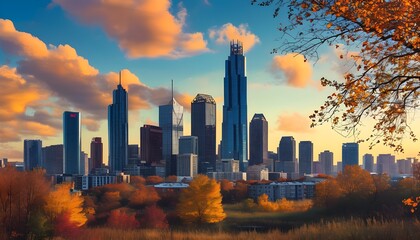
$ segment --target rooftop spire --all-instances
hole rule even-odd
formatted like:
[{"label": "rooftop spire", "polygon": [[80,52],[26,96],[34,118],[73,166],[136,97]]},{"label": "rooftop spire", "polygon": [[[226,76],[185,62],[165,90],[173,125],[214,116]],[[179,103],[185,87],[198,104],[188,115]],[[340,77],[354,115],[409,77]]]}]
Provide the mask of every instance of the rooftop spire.
[{"label": "rooftop spire", "polygon": [[121,79],[122,71],[120,69],[119,76],[119,85],[121,85]]}]

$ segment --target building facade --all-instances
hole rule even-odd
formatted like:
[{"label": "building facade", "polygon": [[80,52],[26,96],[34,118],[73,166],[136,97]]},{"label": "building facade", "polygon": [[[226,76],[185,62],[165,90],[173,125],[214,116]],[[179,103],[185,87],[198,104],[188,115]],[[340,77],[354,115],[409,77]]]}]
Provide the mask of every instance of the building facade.
[{"label": "building facade", "polygon": [[145,125],[140,128],[140,139],[141,161],[148,166],[153,166],[160,165],[163,158],[162,155],[162,128],[157,126],[149,125]]},{"label": "building facade", "polygon": [[230,42],[230,55],[225,62],[224,93],[223,118],[222,127],[222,159],[235,159],[240,161],[240,170],[243,172],[247,164],[248,143],[247,124],[247,88],[246,65],[246,60],[243,54],[243,49],[242,42]]},{"label": "building facade", "polygon": [[120,75],[120,79],[119,83],[116,88],[113,92],[113,103],[108,106],[108,128],[109,154],[109,158],[108,165],[111,173],[122,172],[124,168],[128,162],[128,96],[126,91],[121,84],[121,72]]},{"label": "building facade", "polygon": [[374,158],[372,154],[364,154],[363,157],[363,169],[369,172],[374,172]]},{"label": "building facade", "polygon": [[328,151],[330,150],[325,150],[319,154],[320,170],[319,174],[320,173],[326,174],[328,175],[332,175],[333,173],[333,152]]},{"label": "building facade", "polygon": [[94,137],[96,138],[92,138],[90,148],[90,155],[92,164],[91,168],[93,169],[97,168],[101,168],[103,164],[103,146],[102,139],[99,137]]},{"label": "building facade", "polygon": [[40,140],[24,140],[24,160],[25,170],[30,171],[34,169],[34,168],[43,167],[42,154],[42,141]]},{"label": "building facade", "polygon": [[63,170],[64,174],[79,174],[80,170],[80,164],[81,142],[81,113],[75,112],[65,111],[63,114],[63,161],[64,161],[63,165],[64,169]]},{"label": "building facade", "polygon": [[54,145],[48,146],[42,148],[43,163],[45,170],[46,168],[46,173],[50,175],[63,174],[63,168],[64,158],[63,149],[64,149],[62,144],[58,145]]},{"label": "building facade", "polygon": [[359,165],[359,147],[358,143],[343,143],[342,148],[342,168],[344,172],[346,166],[353,165]]},{"label": "building facade", "polygon": [[275,171],[278,172],[285,172],[288,174],[288,178],[292,178],[296,175],[298,174],[298,164],[296,160],[296,143],[295,139],[291,136],[285,136],[283,137],[282,137],[279,143],[278,152],[278,160],[275,165]]},{"label": "building facade", "polygon": [[198,94],[193,100],[191,104],[191,136],[198,136],[198,166],[199,164],[198,173],[205,173],[215,171],[216,167],[216,103],[212,96],[204,94]]},{"label": "building facade", "polygon": [[249,130],[249,155],[250,153],[248,166],[262,164],[267,164],[268,154],[268,122],[263,114],[254,114],[254,115],[250,123]]},{"label": "building facade", "polygon": [[304,176],[304,174],[312,174],[313,172],[313,143],[310,141],[300,141],[299,144],[299,174],[300,176]]}]

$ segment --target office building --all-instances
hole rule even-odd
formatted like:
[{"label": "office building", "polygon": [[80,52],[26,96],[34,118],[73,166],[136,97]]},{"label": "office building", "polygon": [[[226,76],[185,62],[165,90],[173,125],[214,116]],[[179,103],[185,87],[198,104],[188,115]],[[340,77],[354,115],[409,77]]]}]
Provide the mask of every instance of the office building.
[{"label": "office building", "polygon": [[369,172],[374,172],[374,158],[372,154],[364,154],[363,157],[363,169]]},{"label": "office building", "polygon": [[242,42],[230,42],[230,55],[225,62],[224,93],[223,118],[222,127],[222,159],[232,159],[239,160],[240,166],[240,170],[243,172],[247,164],[248,143],[247,124],[247,84],[245,56],[243,54],[243,49]]},{"label": "office building", "polygon": [[119,83],[116,88],[113,92],[113,103],[108,106],[108,126],[109,156],[108,165],[111,173],[117,173],[122,172],[124,168],[128,163],[128,96],[126,91],[121,84],[121,71],[120,74]]},{"label": "office building", "polygon": [[183,154],[179,154],[177,157],[177,176],[190,177],[194,177],[197,175],[198,171],[198,155],[190,153],[187,153]]},{"label": "office building", "polygon": [[313,170],[313,143],[310,141],[300,141],[299,144],[299,174],[300,176],[304,176],[304,174],[312,174]]},{"label": "office building", "polygon": [[346,166],[353,165],[359,166],[359,147],[358,143],[343,143],[342,146],[342,168],[344,172]]},{"label": "office building", "polygon": [[181,136],[179,139],[179,154],[193,154],[198,155],[198,137],[194,136]]},{"label": "office building", "polygon": [[178,103],[173,97],[170,102],[166,105],[159,106],[159,125],[162,130],[162,156],[165,162],[166,172],[166,176],[172,175],[176,175],[176,156],[179,150],[179,139],[183,134],[183,106]]},{"label": "office building", "polygon": [[42,159],[42,141],[40,140],[24,140],[24,162],[25,170],[30,171],[34,169],[34,168],[38,168],[43,166]]},{"label": "office building", "polygon": [[63,166],[64,158],[63,149],[64,149],[62,144],[58,145],[54,145],[48,146],[42,148],[43,164],[47,174],[51,175],[62,174],[63,174]]},{"label": "office building", "polygon": [[145,125],[140,128],[140,139],[141,161],[149,166],[153,166],[160,165],[163,159],[162,154],[162,128],[157,126],[149,125]]},{"label": "office building", "polygon": [[79,174],[80,170],[80,164],[81,142],[81,113],[75,112],[65,111],[63,114],[63,158],[64,162],[63,167],[64,174]]},{"label": "office building", "polygon": [[319,154],[320,170],[319,174],[320,173],[322,173],[328,175],[332,175],[333,173],[333,152],[328,151],[330,150],[325,150]]},{"label": "office building", "polygon": [[138,144],[132,144],[128,145],[128,165],[132,166],[139,165],[140,163],[139,147]]},{"label": "office building", "polygon": [[96,138],[92,138],[90,148],[90,160],[92,164],[90,167],[91,169],[100,168],[102,167],[103,163],[103,146],[102,139],[99,137],[94,137]]},{"label": "office building", "polygon": [[249,160],[249,166],[261,164],[267,164],[268,154],[268,122],[263,114],[254,114],[254,115],[250,123],[249,130],[249,155],[250,153]]},{"label": "office building", "polygon": [[82,151],[80,154],[80,170],[79,174],[81,175],[85,175],[89,174],[90,169],[89,168],[88,154],[86,154],[86,153]]},{"label": "office building", "polygon": [[278,162],[276,162],[275,171],[278,172],[284,172],[288,174],[288,178],[290,179],[295,178],[298,173],[298,164],[296,160],[296,144],[295,139],[291,136],[284,136],[286,137],[282,137],[279,143],[278,154]]},{"label": "office building", "polygon": [[378,174],[386,174],[391,177],[396,175],[397,172],[395,160],[395,156],[390,154],[379,154],[377,157],[377,170]]},{"label": "office building", "polygon": [[191,104],[191,136],[198,136],[198,172],[204,174],[210,171],[215,171],[216,167],[216,103],[212,96],[204,94],[198,94],[193,100]]}]

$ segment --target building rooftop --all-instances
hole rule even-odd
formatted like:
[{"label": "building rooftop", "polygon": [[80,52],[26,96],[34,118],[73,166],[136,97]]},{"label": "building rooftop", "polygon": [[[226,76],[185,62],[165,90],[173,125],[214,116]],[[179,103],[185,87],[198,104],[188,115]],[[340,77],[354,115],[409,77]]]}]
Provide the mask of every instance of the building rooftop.
[{"label": "building rooftop", "polygon": [[185,188],[189,187],[189,185],[184,183],[177,182],[175,183],[162,183],[154,185],[155,188]]},{"label": "building rooftop", "polygon": [[193,99],[192,103],[203,103],[201,102],[216,104],[216,103],[212,96],[211,95],[203,94],[197,94],[197,96]]}]

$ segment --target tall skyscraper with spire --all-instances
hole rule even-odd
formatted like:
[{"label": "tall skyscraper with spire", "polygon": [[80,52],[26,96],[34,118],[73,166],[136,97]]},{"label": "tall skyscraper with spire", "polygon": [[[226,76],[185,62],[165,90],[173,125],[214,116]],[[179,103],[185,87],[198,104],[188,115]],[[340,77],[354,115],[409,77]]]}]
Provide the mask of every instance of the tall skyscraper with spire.
[{"label": "tall skyscraper with spire", "polygon": [[223,120],[222,127],[222,158],[239,160],[240,166],[240,170],[244,171],[247,164],[247,135],[247,88],[246,65],[246,60],[243,54],[243,49],[242,42],[237,41],[237,42],[232,41],[230,44],[230,55],[225,62],[224,93]]},{"label": "tall skyscraper with spire", "polygon": [[183,136],[183,106],[178,103],[175,99],[173,95],[173,85],[172,87],[172,98],[168,104],[159,106],[159,127],[162,128],[162,156],[165,162],[166,172],[166,176],[172,175],[176,175],[176,155],[178,154],[179,144],[179,137]]},{"label": "tall skyscraper with spire", "polygon": [[113,92],[113,103],[108,106],[108,126],[109,148],[109,161],[108,163],[111,173],[122,171],[127,164],[128,158],[128,98],[127,91],[123,87],[121,83],[121,73],[120,71],[119,79],[119,83],[116,88]]}]

